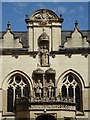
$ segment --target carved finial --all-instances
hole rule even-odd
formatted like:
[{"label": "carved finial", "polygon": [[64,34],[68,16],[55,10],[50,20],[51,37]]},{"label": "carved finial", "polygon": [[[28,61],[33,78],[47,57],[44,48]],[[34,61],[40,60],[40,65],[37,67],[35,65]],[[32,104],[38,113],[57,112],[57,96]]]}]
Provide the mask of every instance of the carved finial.
[{"label": "carved finial", "polygon": [[60,18],[62,18],[62,14],[60,14]]},{"label": "carved finial", "polygon": [[62,23],[64,20],[63,16],[64,15],[60,14],[60,22]]},{"label": "carved finial", "polygon": [[28,15],[26,15],[26,19],[28,19]]},{"label": "carved finial", "polygon": [[76,20],[75,24],[75,28],[78,28],[78,21]]},{"label": "carved finial", "polygon": [[9,21],[8,20],[7,29],[7,30],[11,30],[11,25]]}]

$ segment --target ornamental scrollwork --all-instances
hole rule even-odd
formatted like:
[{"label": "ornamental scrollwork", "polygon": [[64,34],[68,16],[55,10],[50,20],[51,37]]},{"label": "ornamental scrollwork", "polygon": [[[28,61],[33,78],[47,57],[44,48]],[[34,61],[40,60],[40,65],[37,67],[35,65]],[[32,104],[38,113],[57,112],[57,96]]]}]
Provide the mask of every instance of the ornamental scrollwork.
[{"label": "ornamental scrollwork", "polygon": [[36,14],[30,19],[34,20],[39,21],[41,25],[45,25],[50,21],[48,20],[56,19],[54,15],[45,9],[42,10]]}]

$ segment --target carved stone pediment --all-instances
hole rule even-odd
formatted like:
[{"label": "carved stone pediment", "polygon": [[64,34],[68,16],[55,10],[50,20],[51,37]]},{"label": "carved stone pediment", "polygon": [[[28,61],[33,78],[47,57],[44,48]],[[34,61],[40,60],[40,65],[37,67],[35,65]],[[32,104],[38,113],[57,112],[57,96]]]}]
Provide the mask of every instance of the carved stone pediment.
[{"label": "carved stone pediment", "polygon": [[56,74],[56,72],[53,68],[50,68],[44,72],[47,74]]},{"label": "carved stone pediment", "polygon": [[44,72],[42,69],[38,68],[32,72],[34,73],[32,74],[43,74]]},{"label": "carved stone pediment", "polygon": [[[49,20],[59,20],[58,16],[52,11],[50,10],[45,9],[41,9],[37,11],[31,16],[30,20],[34,21],[32,20],[37,21],[39,21],[41,25],[42,24],[43,25],[48,23]],[[40,22],[40,21],[41,21],[42,22]]]}]

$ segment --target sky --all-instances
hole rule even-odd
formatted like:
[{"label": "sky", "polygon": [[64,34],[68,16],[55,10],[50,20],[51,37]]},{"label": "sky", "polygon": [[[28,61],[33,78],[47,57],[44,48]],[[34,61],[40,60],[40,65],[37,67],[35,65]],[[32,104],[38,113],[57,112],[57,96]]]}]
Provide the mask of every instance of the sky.
[{"label": "sky", "polygon": [[2,2],[2,4],[0,4],[0,5],[2,9],[2,14],[0,11],[0,16],[2,16],[2,26],[0,26],[0,31],[5,31],[7,26],[8,21],[10,21],[11,25],[12,31],[27,31],[27,24],[25,22],[25,16],[26,14],[30,17],[35,11],[42,8],[47,9],[53,10],[59,17],[61,13],[62,14],[64,19],[64,22],[62,24],[62,30],[73,30],[74,28],[74,24],[76,20],[78,21],[79,25],[79,29],[83,30],[87,30],[89,29],[88,24],[89,19],[88,15],[89,7],[88,8],[89,4],[88,2]]}]

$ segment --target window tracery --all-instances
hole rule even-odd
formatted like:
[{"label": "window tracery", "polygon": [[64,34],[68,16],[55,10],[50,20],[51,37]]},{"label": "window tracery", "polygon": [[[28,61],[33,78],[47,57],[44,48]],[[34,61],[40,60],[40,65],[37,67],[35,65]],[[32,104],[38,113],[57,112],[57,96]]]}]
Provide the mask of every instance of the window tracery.
[{"label": "window tracery", "polygon": [[78,111],[82,111],[82,87],[80,82],[78,78],[72,74],[71,73],[67,75],[66,75],[63,80],[62,85],[61,92],[62,90],[62,97],[64,98],[68,97],[66,98],[74,99],[74,100],[76,104],[76,110]]},{"label": "window tracery", "polygon": [[29,87],[28,83],[27,83],[25,78],[20,75],[17,74],[13,76],[9,81],[7,92],[7,112],[14,112],[15,108],[15,103],[17,95],[19,97],[24,97],[22,96],[29,97]]}]

